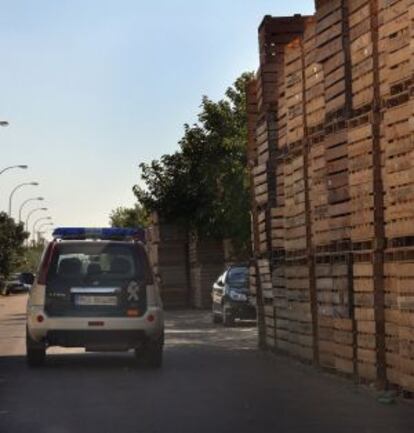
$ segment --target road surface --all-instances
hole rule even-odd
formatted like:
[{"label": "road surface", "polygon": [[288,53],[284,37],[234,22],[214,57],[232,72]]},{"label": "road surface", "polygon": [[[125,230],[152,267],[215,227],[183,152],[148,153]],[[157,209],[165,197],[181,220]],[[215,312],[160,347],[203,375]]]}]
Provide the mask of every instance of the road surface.
[{"label": "road surface", "polygon": [[226,329],[210,324],[209,314],[202,312],[174,312],[167,315],[165,365],[161,371],[152,371],[137,367],[132,354],[87,354],[80,350],[51,349],[45,368],[29,369],[24,362],[24,323],[25,294],[0,298],[0,433],[187,433],[311,433],[412,433],[414,429],[414,405],[402,401],[392,405],[384,405],[377,402],[374,393],[337,377],[326,374],[288,359],[261,352],[256,349],[256,330],[251,324]]}]

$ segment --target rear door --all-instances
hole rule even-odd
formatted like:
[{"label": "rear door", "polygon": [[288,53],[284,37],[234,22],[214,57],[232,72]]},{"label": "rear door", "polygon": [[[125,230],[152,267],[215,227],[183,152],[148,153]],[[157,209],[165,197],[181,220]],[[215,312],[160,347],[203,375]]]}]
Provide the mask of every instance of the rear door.
[{"label": "rear door", "polygon": [[125,242],[64,241],[56,243],[46,281],[46,311],[50,316],[91,317],[135,317],[143,315],[146,310],[146,286],[150,277],[145,263],[136,244]]}]

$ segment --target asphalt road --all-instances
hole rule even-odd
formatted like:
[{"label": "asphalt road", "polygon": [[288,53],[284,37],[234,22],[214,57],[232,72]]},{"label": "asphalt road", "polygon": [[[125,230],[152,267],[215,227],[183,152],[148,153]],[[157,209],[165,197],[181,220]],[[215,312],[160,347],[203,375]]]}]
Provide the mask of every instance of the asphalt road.
[{"label": "asphalt road", "polygon": [[210,316],[204,312],[174,312],[167,315],[165,365],[161,371],[152,371],[137,367],[132,354],[87,354],[79,350],[54,349],[50,351],[46,366],[40,369],[30,369],[25,365],[24,350],[24,323],[25,295],[17,295],[0,299],[0,433],[201,433],[265,433],[269,432],[286,433],[306,432],[329,433],[410,433],[414,431],[414,405],[400,401],[392,405],[383,405],[377,402],[374,393],[342,379],[321,372],[288,359],[260,352],[256,348],[256,331],[251,324],[226,329],[210,324]]}]

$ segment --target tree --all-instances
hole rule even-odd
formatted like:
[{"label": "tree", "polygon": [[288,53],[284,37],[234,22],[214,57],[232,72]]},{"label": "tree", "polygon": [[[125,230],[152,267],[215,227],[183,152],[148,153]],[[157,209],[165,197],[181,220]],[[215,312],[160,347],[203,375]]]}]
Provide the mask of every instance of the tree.
[{"label": "tree", "polygon": [[24,249],[23,245],[29,234],[24,231],[23,223],[16,224],[15,221],[4,212],[0,212],[0,274],[6,279],[10,274],[19,264],[23,256]]},{"label": "tree", "polygon": [[36,245],[36,246],[25,248],[22,254],[21,259],[15,269],[14,268],[15,272],[29,272],[36,273],[41,257],[44,247],[43,245]]},{"label": "tree", "polygon": [[131,227],[147,227],[149,223],[149,215],[145,208],[137,204],[133,208],[119,207],[111,212],[110,217],[110,223],[112,227],[122,227],[126,228]]},{"label": "tree", "polygon": [[161,216],[181,223],[197,231],[199,235],[217,238],[230,238],[241,246],[247,247],[250,243],[249,185],[246,167],[247,125],[246,100],[245,87],[253,75],[246,73],[236,80],[235,84],[227,90],[225,98],[216,103],[205,96],[202,100],[201,110],[196,125],[184,125],[184,135],[179,144],[180,150],[171,155],[165,155],[149,164],[141,164],[141,176],[146,188],[135,186],[134,191],[140,203],[151,211],[158,211]]}]

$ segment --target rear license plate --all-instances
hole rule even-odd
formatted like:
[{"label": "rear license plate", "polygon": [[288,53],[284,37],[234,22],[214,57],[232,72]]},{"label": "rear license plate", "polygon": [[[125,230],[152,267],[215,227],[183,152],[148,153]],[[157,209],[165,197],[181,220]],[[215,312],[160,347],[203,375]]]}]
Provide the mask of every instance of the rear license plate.
[{"label": "rear license plate", "polygon": [[109,296],[87,295],[77,295],[75,298],[75,304],[81,306],[116,306],[118,305],[118,301],[116,296]]}]

